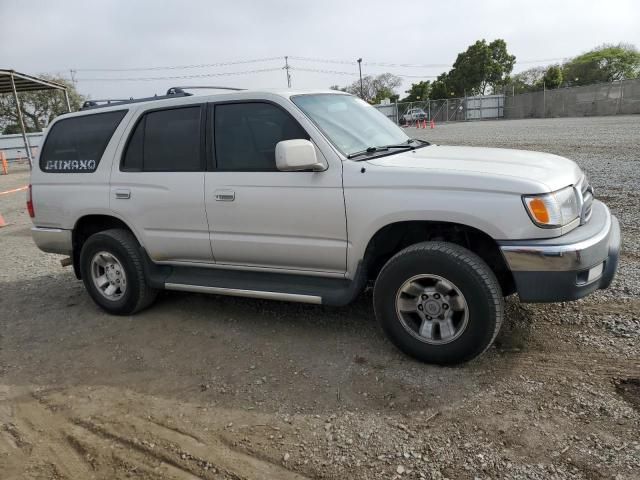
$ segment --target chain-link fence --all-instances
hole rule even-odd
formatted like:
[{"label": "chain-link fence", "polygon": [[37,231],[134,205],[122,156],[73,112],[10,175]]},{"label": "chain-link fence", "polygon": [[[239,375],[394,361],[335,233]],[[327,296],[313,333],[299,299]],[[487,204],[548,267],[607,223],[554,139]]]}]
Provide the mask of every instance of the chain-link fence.
[{"label": "chain-link fence", "polygon": [[495,119],[503,118],[508,119],[592,116],[624,114],[640,114],[640,78],[630,80],[577,87],[570,87],[512,95],[507,90],[505,94],[398,103],[375,106],[386,116],[399,125],[414,125],[425,121],[429,123],[433,120],[436,123],[457,121]]},{"label": "chain-link fence", "polygon": [[455,98],[414,102],[405,102],[375,106],[390,119],[400,125],[414,125],[425,121],[430,124],[431,120],[436,123],[481,119],[498,118],[503,117],[504,95],[492,95],[480,97]]}]

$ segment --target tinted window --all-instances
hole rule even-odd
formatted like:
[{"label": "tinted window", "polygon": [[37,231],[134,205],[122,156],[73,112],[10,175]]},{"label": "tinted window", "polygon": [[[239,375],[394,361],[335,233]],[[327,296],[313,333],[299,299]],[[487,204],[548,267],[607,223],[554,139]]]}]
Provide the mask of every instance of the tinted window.
[{"label": "tinted window", "polygon": [[61,120],[53,125],[48,135],[40,156],[40,169],[46,172],[59,173],[89,173],[95,171],[110,139],[118,125],[127,111],[113,111],[82,116]]},{"label": "tinted window", "polygon": [[284,140],[299,139],[309,139],[309,137],[299,124],[286,112],[276,106],[265,103],[218,104],[215,108],[215,150],[217,169],[230,171],[277,171],[275,160],[275,147],[277,143]]},{"label": "tinted window", "polygon": [[136,126],[127,146],[122,169],[128,171],[141,171],[143,167],[143,146],[144,136],[145,118],[143,117]]},{"label": "tinted window", "polygon": [[126,171],[197,171],[202,170],[202,161],[200,151],[201,138],[200,134],[201,106],[163,110],[150,112],[144,115],[137,124],[129,140],[123,160],[122,169]]}]

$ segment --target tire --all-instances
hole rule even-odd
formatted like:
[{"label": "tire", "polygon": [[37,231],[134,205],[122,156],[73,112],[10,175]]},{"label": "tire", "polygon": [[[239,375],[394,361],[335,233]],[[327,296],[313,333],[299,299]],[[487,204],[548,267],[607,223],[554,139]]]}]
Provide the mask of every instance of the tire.
[{"label": "tire", "polygon": [[[94,234],[85,241],[80,254],[80,267],[84,284],[89,294],[96,304],[109,313],[117,315],[131,315],[151,305],[157,296],[158,291],[147,284],[145,277],[142,257],[139,251],[139,244],[131,232],[121,229],[111,229]],[[114,288],[118,284],[114,293],[107,296],[112,279]],[[111,279],[106,279],[107,275],[111,275]],[[101,288],[98,284],[107,286]]]},{"label": "tire", "polygon": [[423,362],[444,365],[451,365],[466,362],[480,355],[491,345],[498,333],[504,317],[504,302],[498,281],[488,265],[476,254],[458,245],[445,242],[422,242],[408,247],[399,252],[384,265],[376,281],[374,289],[374,308],[377,319],[388,338],[403,352]]}]

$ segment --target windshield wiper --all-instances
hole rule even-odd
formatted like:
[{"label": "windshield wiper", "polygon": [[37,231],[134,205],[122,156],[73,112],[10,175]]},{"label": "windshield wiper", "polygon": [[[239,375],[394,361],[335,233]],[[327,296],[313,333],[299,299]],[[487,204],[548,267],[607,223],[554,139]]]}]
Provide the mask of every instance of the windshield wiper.
[{"label": "windshield wiper", "polygon": [[376,152],[388,150],[388,148],[386,147],[379,147],[371,146],[367,148],[367,149],[349,154],[346,158],[350,159],[361,155],[374,153]]},{"label": "windshield wiper", "polygon": [[[349,154],[347,157],[349,159],[362,155],[368,154],[372,154],[377,152],[386,151],[393,149],[413,150],[420,147],[430,145],[430,143],[423,140],[415,139],[409,139],[406,143],[398,144],[393,144],[381,146],[372,146],[367,148],[367,149]],[[418,146],[411,145],[411,142],[419,142],[422,144]]]}]

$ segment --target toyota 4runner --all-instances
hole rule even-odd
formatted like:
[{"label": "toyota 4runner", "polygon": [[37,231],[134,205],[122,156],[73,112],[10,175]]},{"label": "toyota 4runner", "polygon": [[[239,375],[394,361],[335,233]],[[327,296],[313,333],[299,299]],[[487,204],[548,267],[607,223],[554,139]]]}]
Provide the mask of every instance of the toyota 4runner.
[{"label": "toyota 4runner", "polygon": [[504,318],[504,297],[517,292],[522,302],[553,302],[574,300],[609,286],[616,271],[621,234],[617,219],[595,198],[586,176],[573,161],[552,154],[506,149],[441,146],[411,138],[374,108],[354,96],[334,91],[234,91],[196,97],[178,88],[162,97],[86,106],[82,111],[60,116],[50,125],[31,175],[27,208],[33,220],[32,236],[41,251],[64,254],[95,303],[111,314],[130,315],[150,306],[161,289],[231,295],[331,305],[346,305],[372,283],[375,315],[390,340],[406,353],[428,363],[451,364],[472,359],[491,346]]}]

